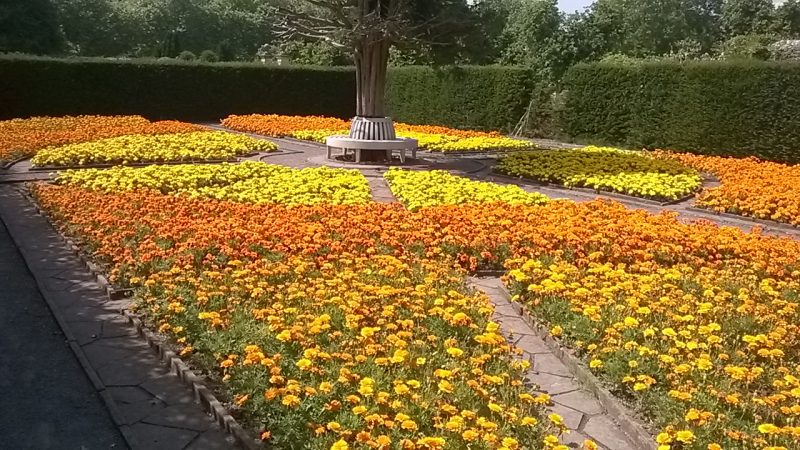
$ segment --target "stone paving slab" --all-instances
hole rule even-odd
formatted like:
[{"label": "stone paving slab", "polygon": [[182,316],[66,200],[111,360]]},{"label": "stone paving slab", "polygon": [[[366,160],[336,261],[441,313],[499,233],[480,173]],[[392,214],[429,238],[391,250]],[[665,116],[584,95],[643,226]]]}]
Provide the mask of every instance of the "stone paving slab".
[{"label": "stone paving slab", "polygon": [[17,188],[4,184],[0,189],[0,213],[26,262],[31,269],[41,292],[62,328],[66,339],[98,393],[104,400],[113,420],[132,450],[151,449],[178,450],[186,448],[235,449],[232,438],[223,433],[217,424],[195,401],[194,393],[167,368],[141,338],[120,313],[128,300],[111,301],[102,287],[97,283],[80,258],[74,254],[65,242]]},{"label": "stone paving slab", "polygon": [[525,378],[534,385],[535,392],[546,393],[551,396],[552,403],[547,408],[547,412],[559,414],[570,432],[562,437],[562,442],[572,448],[579,448],[587,438],[593,440],[604,450],[634,450],[652,447],[643,447],[631,438],[626,433],[592,393],[583,387],[574,374],[549,348],[534,329],[527,324],[517,311],[512,315],[509,311],[516,311],[513,305],[509,302],[501,280],[495,277],[469,277],[468,285],[485,293],[500,314],[495,316],[501,326],[501,330],[523,353],[522,359],[532,360],[533,366]]}]

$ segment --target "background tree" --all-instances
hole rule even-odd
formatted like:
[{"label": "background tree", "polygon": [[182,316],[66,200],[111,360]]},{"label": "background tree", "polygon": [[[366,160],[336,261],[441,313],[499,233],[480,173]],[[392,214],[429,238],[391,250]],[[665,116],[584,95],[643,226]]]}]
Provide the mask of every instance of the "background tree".
[{"label": "background tree", "polygon": [[753,34],[767,34],[770,30],[773,18],[774,6],[772,0],[725,0],[722,6],[721,23],[722,31],[727,38],[744,35]]},{"label": "background tree", "polygon": [[469,33],[471,9],[465,0],[298,0],[274,9],[280,18],[280,36],[285,39],[301,38],[322,40],[352,55],[356,70],[357,97],[356,102],[357,115],[367,117],[385,117],[385,102],[384,93],[390,50],[394,45],[427,43],[435,46],[456,45]]},{"label": "background tree", "polygon": [[55,7],[50,0],[3,0],[0,4],[0,52],[21,52],[39,54],[56,53],[62,51],[63,39],[59,29],[59,25]]}]

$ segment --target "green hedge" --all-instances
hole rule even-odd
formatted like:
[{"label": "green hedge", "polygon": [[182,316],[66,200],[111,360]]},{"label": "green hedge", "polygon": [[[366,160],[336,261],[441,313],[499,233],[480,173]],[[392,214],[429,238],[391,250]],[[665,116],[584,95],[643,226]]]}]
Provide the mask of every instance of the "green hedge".
[{"label": "green hedge", "polygon": [[604,63],[578,65],[569,70],[564,79],[566,98],[561,117],[563,131],[574,138],[631,147],[664,148],[702,153],[744,156],[753,155],[768,159],[792,162],[800,161],[800,62],[732,61],[684,62],[655,62],[623,65]]},{"label": "green hedge", "polygon": [[436,124],[459,128],[498,130],[511,130],[523,115],[529,103],[531,94],[537,81],[533,71],[517,67],[491,66],[465,66],[451,68],[407,67],[395,68],[390,71],[387,86],[387,96],[388,108],[394,120],[415,124]]},{"label": "green hedge", "polygon": [[[154,119],[217,120],[230,114],[269,113],[306,115],[313,114],[349,118],[355,114],[355,76],[352,68],[339,68],[266,66],[259,64],[186,62],[170,60],[115,60],[96,58],[60,59],[7,55],[0,57],[0,119],[41,115],[110,114],[139,114]],[[391,113],[395,119],[408,122],[483,129],[509,129],[519,120],[528,104],[532,83],[532,72],[514,67],[470,67],[435,70],[428,68],[408,67],[391,69],[387,95]]]},{"label": "green hedge", "polygon": [[153,119],[164,118],[191,120],[217,120],[228,115],[260,112],[287,114],[318,114],[350,118],[354,113],[355,83],[353,70],[345,68],[288,67],[233,63],[197,63],[155,60],[57,59],[6,56],[0,58],[0,118],[24,117],[38,115],[99,114],[140,114]]}]

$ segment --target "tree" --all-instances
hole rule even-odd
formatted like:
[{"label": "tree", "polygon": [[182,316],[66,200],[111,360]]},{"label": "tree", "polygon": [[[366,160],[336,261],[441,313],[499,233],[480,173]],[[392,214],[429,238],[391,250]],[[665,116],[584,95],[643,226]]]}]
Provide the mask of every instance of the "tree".
[{"label": "tree", "polygon": [[791,39],[796,39],[800,38],[800,3],[796,0],[786,0],[781,5],[776,8],[775,15],[774,32],[783,37]]},{"label": "tree", "polygon": [[761,34],[765,34],[769,32],[773,19],[773,14],[774,8],[772,0],[725,0],[722,7],[721,25],[724,34],[729,38],[742,35]]},{"label": "tree", "polygon": [[6,0],[0,6],[0,52],[19,52],[41,54],[57,52],[62,49],[63,38],[59,30],[57,17],[55,8],[50,0]]},{"label": "tree", "polygon": [[506,63],[527,65],[540,70],[548,74],[551,70],[553,54],[555,49],[555,36],[559,30],[561,19],[558,9],[556,0],[507,0],[510,13],[504,33],[508,44],[504,52],[502,61]]},{"label": "tree", "polygon": [[467,34],[473,23],[469,20],[471,9],[465,0],[297,0],[276,8],[275,12],[280,18],[280,36],[286,39],[301,38],[322,40],[349,53],[355,62],[357,95],[356,104],[357,115],[367,117],[382,117],[386,114],[384,93],[390,49],[395,45],[428,43],[436,46],[459,42],[459,38]]}]

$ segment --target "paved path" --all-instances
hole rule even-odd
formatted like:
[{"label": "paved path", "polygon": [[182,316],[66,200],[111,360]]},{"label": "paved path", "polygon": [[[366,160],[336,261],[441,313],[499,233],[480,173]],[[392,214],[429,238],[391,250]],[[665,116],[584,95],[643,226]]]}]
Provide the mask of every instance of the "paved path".
[{"label": "paved path", "polygon": [[[638,441],[632,437],[617,423],[617,419],[606,410],[592,393],[581,385],[572,372],[550,349],[534,330],[527,324],[509,301],[501,280],[495,277],[485,278],[471,277],[467,284],[486,293],[495,308],[493,319],[500,323],[502,331],[510,341],[523,351],[523,358],[532,361],[532,367],[526,378],[534,384],[533,391],[549,394],[553,404],[547,407],[547,412],[560,415],[570,432],[562,437],[562,442],[573,448],[579,448],[587,438],[593,440],[604,450],[630,450],[654,448]],[[645,434],[643,429],[639,435]]]},{"label": "paved path", "polygon": [[[86,449],[107,448],[113,444],[124,448],[120,432],[130,448],[135,450],[234,449],[232,441],[196,403],[193,392],[163,366],[153,351],[119,312],[130,300],[110,300],[93,275],[46,220],[14,186],[3,184],[0,188],[0,214],[33,276],[26,272],[22,261],[4,233],[0,248],[3,252],[0,269],[9,282],[4,284],[4,304],[0,311],[3,338],[0,342],[0,385],[9,393],[0,398],[0,412],[0,437],[36,440],[29,444],[9,448],[80,448],[84,439]],[[45,301],[54,315],[49,314]]]},{"label": "paved path", "polygon": [[82,369],[38,289],[36,283],[11,239],[5,226],[0,224],[0,328],[0,429],[1,447],[19,449],[123,449],[128,448],[102,400]]}]

